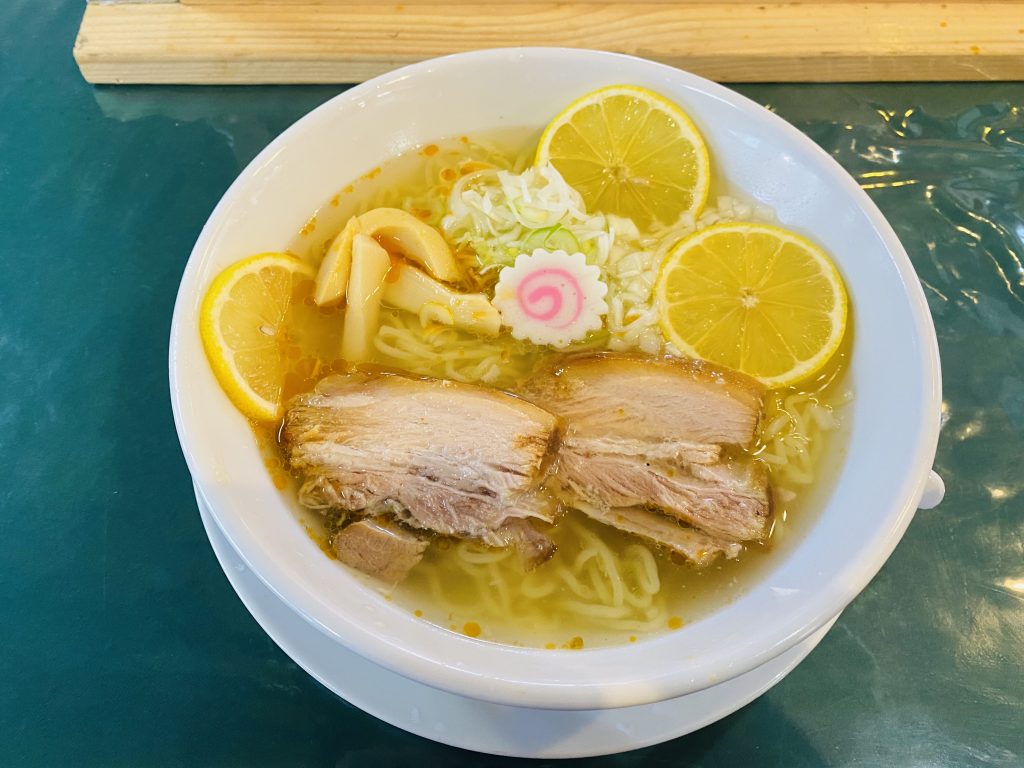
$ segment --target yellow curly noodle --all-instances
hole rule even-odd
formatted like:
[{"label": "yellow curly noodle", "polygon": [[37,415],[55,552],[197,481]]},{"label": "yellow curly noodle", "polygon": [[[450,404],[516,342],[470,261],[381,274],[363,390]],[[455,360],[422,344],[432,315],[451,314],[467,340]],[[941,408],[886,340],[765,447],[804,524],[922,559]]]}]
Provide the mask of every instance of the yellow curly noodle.
[{"label": "yellow curly noodle", "polygon": [[[776,499],[776,523],[768,546],[748,544],[738,561],[721,561],[699,572],[658,549],[570,510],[545,531],[558,546],[553,559],[527,574],[514,548],[490,549],[477,543],[435,539],[421,563],[393,593],[394,600],[440,625],[475,637],[523,645],[572,649],[624,642],[692,621],[735,597],[753,581],[794,520],[809,517],[812,494],[841,421],[840,407],[847,397],[839,378],[846,350],[828,370],[808,385],[770,393],[754,456],[768,467]],[[316,263],[349,216],[382,206],[403,208],[443,231],[467,272],[464,290],[487,291],[497,278],[498,269],[528,247],[579,247],[609,285],[607,327],[572,349],[640,350],[649,354],[675,353],[662,341],[652,294],[658,268],[668,250],[685,235],[721,220],[774,220],[773,212],[722,195],[696,219],[641,234],[630,221],[585,212],[576,203],[576,191],[558,187],[559,178],[528,170],[535,143],[522,132],[483,140],[456,139],[401,156],[346,188],[307,224],[291,249]],[[374,345],[380,363],[413,373],[507,388],[531,374],[549,352],[515,340],[505,331],[495,339],[483,339],[435,322],[430,316],[385,309]]]},{"label": "yellow curly noodle", "polygon": [[776,391],[771,393],[766,409],[766,424],[761,434],[761,440],[766,448],[757,457],[769,466],[776,487],[779,492],[795,493],[795,488],[813,483],[815,479],[815,468],[822,449],[821,433],[837,429],[838,421],[832,408],[819,402],[814,395],[796,392]]},{"label": "yellow curly noodle", "polygon": [[571,511],[548,533],[559,547],[553,559],[527,574],[514,549],[493,549],[471,542],[445,542],[433,548],[396,593],[399,600],[418,607],[427,618],[460,633],[466,626],[479,627],[484,638],[555,647],[586,647],[624,640],[627,633],[644,634],[666,629],[669,625],[668,604],[661,584],[678,566],[658,558],[648,546],[604,528]]},{"label": "yellow curly noodle", "polygon": [[775,504],[775,521],[771,535],[772,544],[777,546],[791,526],[791,512],[796,512],[806,518],[802,508],[815,501],[807,498],[820,483],[821,477],[833,469],[827,460],[834,455],[833,446],[842,432],[844,407],[853,397],[845,377],[845,363],[849,356],[852,339],[849,333],[839,351],[823,372],[810,381],[796,386],[769,392],[766,398],[765,411],[753,453],[754,457],[768,467]]},{"label": "yellow curly noodle", "polygon": [[465,383],[478,383],[501,387],[510,387],[531,373],[540,356],[536,348],[525,342],[518,342],[505,333],[495,339],[486,339],[457,330],[449,326],[429,322],[423,323],[420,317],[395,310],[382,312],[381,327],[373,343],[382,363],[420,375],[449,379]]}]

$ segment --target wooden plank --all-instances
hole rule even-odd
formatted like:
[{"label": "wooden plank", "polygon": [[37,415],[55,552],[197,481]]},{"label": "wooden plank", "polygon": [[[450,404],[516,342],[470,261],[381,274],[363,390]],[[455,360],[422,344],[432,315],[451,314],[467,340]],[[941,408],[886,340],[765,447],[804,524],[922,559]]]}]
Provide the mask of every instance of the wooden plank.
[{"label": "wooden plank", "polygon": [[[86,0],[90,2],[121,3],[150,2],[179,2],[185,5],[328,5],[353,5],[352,0]],[[536,4],[538,0],[449,0],[448,5],[482,5],[489,4],[506,5],[519,3]],[[404,0],[400,3],[390,0],[379,0],[376,4],[386,6],[398,4],[405,5],[423,4],[428,5],[437,5],[439,0]],[[683,4],[703,1],[707,4],[707,0],[641,0],[648,4]],[[765,0],[730,0],[730,4],[750,4],[763,5]],[[621,4],[624,0],[587,0],[589,4]],[[851,0],[817,0],[817,4],[834,4],[849,3]],[[888,3],[909,3],[920,4],[920,0],[887,0]],[[946,0],[946,4],[953,3],[968,4],[977,0]],[[372,4],[371,0],[362,0],[366,4]]]},{"label": "wooden plank", "polygon": [[73,51],[86,80],[100,83],[278,83],[357,82],[405,64],[438,55],[482,48],[528,45],[586,47],[629,53],[669,63],[719,81],[866,81],[1007,80],[1024,79],[1024,1],[957,3],[717,3],[507,4],[499,7],[483,5],[267,5],[89,4]]}]

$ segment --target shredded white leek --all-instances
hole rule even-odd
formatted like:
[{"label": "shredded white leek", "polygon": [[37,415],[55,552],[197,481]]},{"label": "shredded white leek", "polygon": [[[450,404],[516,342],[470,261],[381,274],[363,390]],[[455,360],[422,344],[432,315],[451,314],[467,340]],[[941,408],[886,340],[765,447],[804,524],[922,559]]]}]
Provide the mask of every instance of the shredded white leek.
[{"label": "shredded white leek", "polygon": [[664,343],[657,325],[657,310],[653,305],[653,290],[659,267],[671,247],[693,231],[724,220],[773,220],[770,209],[754,207],[730,197],[719,197],[716,206],[706,209],[697,220],[685,219],[678,224],[642,235],[630,220],[599,213],[588,213],[578,192],[567,184],[555,168],[547,164],[516,173],[506,170],[485,170],[462,177],[451,189],[447,213],[440,223],[448,240],[476,254],[479,270],[496,278],[495,269],[512,264],[517,255],[537,247],[556,248],[571,252],[572,247],[584,254],[588,262],[600,268],[602,279],[608,286],[607,348],[618,351],[637,350],[653,355],[664,351]]}]

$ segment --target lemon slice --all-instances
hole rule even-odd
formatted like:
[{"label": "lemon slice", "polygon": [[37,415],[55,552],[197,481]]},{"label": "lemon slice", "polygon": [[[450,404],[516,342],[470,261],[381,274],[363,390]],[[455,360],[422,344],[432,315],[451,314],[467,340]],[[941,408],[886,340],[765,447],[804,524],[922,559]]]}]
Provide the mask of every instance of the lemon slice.
[{"label": "lemon slice", "polygon": [[310,292],[316,275],[314,268],[294,256],[280,253],[264,253],[237,262],[218,275],[205,296],[200,312],[200,332],[205,351],[218,381],[233,403],[249,418],[259,421],[270,421],[279,418],[285,377],[290,367],[290,344],[287,338],[286,325],[289,307],[300,283],[307,283]]},{"label": "lemon slice", "polygon": [[777,227],[750,223],[719,224],[697,232],[678,243],[664,261],[654,290],[664,337],[687,355],[706,359],[750,375],[772,388],[793,384],[819,371],[837,350],[845,332],[848,308],[846,291],[835,265],[820,248],[798,235]]},{"label": "lemon slice", "polygon": [[643,230],[657,221],[664,225],[675,224],[684,212],[697,216],[705,205],[710,183],[710,165],[707,147],[693,122],[679,107],[654,92],[635,86],[618,85],[599,89],[573,102],[548,125],[541,137],[536,156],[536,164],[551,163],[582,196],[587,208],[630,218]]}]

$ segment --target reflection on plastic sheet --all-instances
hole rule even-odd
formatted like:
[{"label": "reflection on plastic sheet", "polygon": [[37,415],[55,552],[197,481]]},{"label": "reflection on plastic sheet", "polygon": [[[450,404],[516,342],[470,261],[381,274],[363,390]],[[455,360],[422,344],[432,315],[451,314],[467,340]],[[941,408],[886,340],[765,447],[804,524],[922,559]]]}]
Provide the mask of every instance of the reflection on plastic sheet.
[{"label": "reflection on plastic sheet", "polygon": [[[1020,734],[979,742],[977,733],[1001,733],[997,723],[1024,721],[1024,449],[1024,88],[1004,84],[980,86],[821,86],[796,92],[780,87],[749,88],[749,92],[805,132],[841,163],[880,207],[905,246],[923,284],[936,325],[943,366],[942,432],[935,467],[948,486],[942,506],[919,513],[896,553],[870,587],[846,612],[834,637],[833,659],[844,653],[862,654],[866,663],[852,669],[878,669],[869,686],[879,714],[865,721],[846,749],[864,756],[885,743],[903,743],[911,732],[915,743],[932,745],[916,764],[1021,765],[1024,749]],[[870,312],[869,297],[856,310]],[[955,716],[948,710],[954,700],[960,703]],[[876,623],[881,611],[887,616],[884,627]],[[878,765],[891,763],[879,752]]]}]

